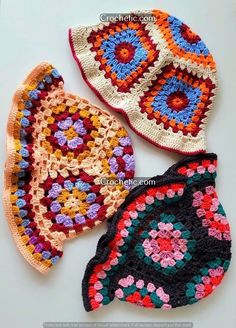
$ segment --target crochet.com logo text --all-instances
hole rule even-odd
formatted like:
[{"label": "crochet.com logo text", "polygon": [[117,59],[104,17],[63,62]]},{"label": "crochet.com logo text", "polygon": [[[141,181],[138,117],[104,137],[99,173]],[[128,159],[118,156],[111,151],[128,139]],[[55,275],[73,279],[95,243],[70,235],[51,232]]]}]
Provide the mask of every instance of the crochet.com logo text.
[{"label": "crochet.com logo text", "polygon": [[142,185],[147,186],[155,186],[159,184],[161,182],[153,178],[151,179],[147,177],[136,177],[132,179],[118,178],[111,178],[103,177],[96,180],[96,184],[104,185],[109,186],[114,186],[123,185],[125,188],[130,189],[134,187]]},{"label": "crochet.com logo text", "polygon": [[128,13],[101,13],[99,17],[101,22],[107,22],[114,23],[119,21],[120,22],[142,22],[144,23],[155,22],[157,18],[150,13],[136,12],[132,14]]}]

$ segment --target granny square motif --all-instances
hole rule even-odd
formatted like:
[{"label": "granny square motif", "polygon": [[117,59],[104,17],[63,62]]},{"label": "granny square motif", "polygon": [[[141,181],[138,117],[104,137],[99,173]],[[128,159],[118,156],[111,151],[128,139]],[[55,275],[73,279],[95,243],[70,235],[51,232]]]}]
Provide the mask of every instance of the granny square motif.
[{"label": "granny square motif", "polygon": [[99,239],[95,257],[88,263],[83,281],[83,295],[85,310],[92,311],[110,303],[114,298],[144,307],[153,308],[169,309],[194,303],[210,295],[221,282],[228,268],[231,257],[231,242],[230,227],[224,210],[219,200],[215,187],[215,183],[217,159],[215,154],[200,154],[196,156],[188,157],[174,165],[163,175],[150,179],[148,184],[134,188],[127,197],[116,213],[108,222],[108,232]]},{"label": "granny square motif", "polygon": [[[124,115],[132,129],[139,135],[157,146],[173,151],[186,154],[194,154],[206,151],[206,143],[205,130],[216,89],[216,69],[214,60],[208,49],[199,36],[192,31],[188,26],[176,18],[158,10],[152,11],[131,13],[130,21],[121,21],[100,24],[88,27],[75,27],[70,29],[69,36],[72,52],[86,82],[91,88],[108,106]],[[148,23],[141,19],[143,15],[148,15],[150,19]]]},{"label": "granny square motif", "polygon": [[64,241],[75,237],[79,234],[92,228],[111,216],[121,204],[129,192],[126,186],[122,184],[114,185],[103,185],[100,178],[117,179],[124,180],[134,178],[134,159],[131,141],[126,131],[114,117],[86,100],[64,91],[62,75],[49,63],[41,63],[32,71],[14,95],[12,109],[9,116],[7,132],[7,159],[5,171],[5,189],[4,200],[5,212],[15,241],[22,254],[32,266],[43,273],[48,272],[51,267],[56,264],[61,256]]}]

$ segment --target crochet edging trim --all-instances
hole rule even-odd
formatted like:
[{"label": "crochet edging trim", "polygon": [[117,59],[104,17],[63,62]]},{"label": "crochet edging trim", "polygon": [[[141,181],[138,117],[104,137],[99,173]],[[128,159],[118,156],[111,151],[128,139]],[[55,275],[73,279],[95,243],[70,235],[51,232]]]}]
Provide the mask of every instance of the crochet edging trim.
[{"label": "crochet edging trim", "polygon": [[16,91],[13,97],[12,102],[12,107],[9,116],[7,126],[7,157],[5,166],[4,181],[5,191],[3,195],[3,199],[5,215],[7,219],[14,240],[18,249],[25,259],[36,269],[41,273],[45,274],[50,271],[50,267],[44,266],[43,263],[40,263],[35,259],[26,251],[24,246],[20,240],[20,236],[18,233],[16,224],[12,218],[14,216],[12,210],[12,204],[10,200],[11,175],[12,175],[15,162],[15,157],[16,153],[14,145],[14,126],[15,120],[18,110],[17,104],[22,95],[24,89],[24,85],[33,81],[43,70],[47,69],[49,64],[46,62],[42,62],[33,69],[28,75],[21,85]]}]

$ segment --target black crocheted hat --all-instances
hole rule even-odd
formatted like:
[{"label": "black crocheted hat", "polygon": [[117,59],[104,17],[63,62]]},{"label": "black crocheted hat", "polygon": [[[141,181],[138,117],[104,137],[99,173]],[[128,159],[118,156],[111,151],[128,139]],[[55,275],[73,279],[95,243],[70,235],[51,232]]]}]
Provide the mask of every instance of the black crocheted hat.
[{"label": "black crocheted hat", "polygon": [[217,158],[215,154],[205,154],[192,157],[188,157],[171,167],[164,175],[151,178],[148,185],[135,187],[117,212],[109,222],[107,233],[100,238],[95,256],[88,264],[83,281],[83,297],[85,309],[91,311],[109,303],[115,298],[145,307],[168,309],[194,303],[207,296],[219,285],[229,265],[231,257],[231,245],[230,228],[223,208],[219,201],[215,188],[215,182]]}]

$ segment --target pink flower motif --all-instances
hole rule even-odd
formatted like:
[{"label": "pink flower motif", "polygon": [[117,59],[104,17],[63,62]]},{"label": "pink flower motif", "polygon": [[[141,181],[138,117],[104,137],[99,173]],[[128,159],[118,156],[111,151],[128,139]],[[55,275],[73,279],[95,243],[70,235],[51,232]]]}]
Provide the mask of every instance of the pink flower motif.
[{"label": "pink flower motif", "polygon": [[103,299],[103,295],[99,293],[96,293],[94,298],[96,302],[101,303],[101,302]]},{"label": "pink flower motif", "polygon": [[160,298],[164,295],[164,291],[162,287],[159,287],[156,291],[157,296]]},{"label": "pink flower motif", "polygon": [[160,261],[161,257],[161,255],[159,254],[153,254],[151,257],[154,262],[156,263]]},{"label": "pink flower motif", "polygon": [[165,228],[165,223],[161,222],[159,222],[158,225],[159,230],[164,230]]},{"label": "pink flower motif", "polygon": [[231,237],[230,232],[227,232],[223,233],[223,236],[225,240],[230,241],[231,241]]},{"label": "pink flower motif", "polygon": [[207,186],[205,189],[207,194],[211,195],[212,194],[215,192],[215,188],[212,186]]},{"label": "pink flower motif", "polygon": [[129,214],[132,219],[136,219],[138,217],[138,213],[135,211],[130,211]]},{"label": "pink flower motif", "polygon": [[177,193],[179,195],[177,196],[182,196],[184,192],[184,189],[182,188],[180,188]]},{"label": "pink flower motif", "polygon": [[171,223],[167,223],[159,222],[158,225],[159,230],[170,231],[173,229],[173,224]]},{"label": "pink flower motif", "polygon": [[185,245],[181,245],[180,249],[184,254],[187,250],[187,246]]},{"label": "pink flower motif", "polygon": [[196,200],[202,200],[203,196],[203,193],[200,191],[198,191],[194,193],[193,196]]},{"label": "pink flower motif", "polygon": [[196,290],[200,292],[205,290],[205,286],[202,284],[198,284],[195,286]]},{"label": "pink flower motif", "polygon": [[215,269],[210,269],[208,270],[210,277],[217,277],[222,275],[223,273],[224,275],[224,269],[221,267],[219,267]]},{"label": "pink flower motif", "polygon": [[206,276],[203,276],[202,278],[202,282],[206,285],[210,284],[211,282],[211,281],[210,277]]},{"label": "pink flower motif", "polygon": [[149,283],[148,282],[147,289],[150,293],[155,291],[156,289],[154,285],[155,284]]},{"label": "pink flower motif", "polygon": [[224,270],[223,267],[219,266],[221,267],[216,268],[217,274],[219,276],[224,274]]},{"label": "pink flower motif", "polygon": [[208,227],[210,224],[209,220],[205,219],[203,219],[202,222],[202,226],[204,227]]},{"label": "pink flower motif", "polygon": [[206,213],[204,209],[198,208],[200,209],[197,209],[196,213],[199,218],[205,216]]},{"label": "pink flower motif", "polygon": [[175,243],[180,244],[178,243],[182,241],[180,240],[184,241],[182,240],[184,239],[178,240],[181,235],[181,231],[177,230],[175,230],[172,232],[172,236],[176,239],[173,240],[173,244],[177,244]]},{"label": "pink flower motif", "polygon": [[138,280],[136,283],[136,287],[140,289],[142,289],[144,285],[144,281],[142,280]]},{"label": "pink flower motif", "polygon": [[163,238],[168,238],[169,237],[169,233],[166,231],[161,230],[159,231],[158,232],[158,237]]},{"label": "pink flower motif", "polygon": [[184,256],[181,252],[178,251],[174,253],[174,256],[175,260],[181,260],[185,257]]},{"label": "pink flower motif", "polygon": [[131,220],[129,219],[128,219],[124,221],[125,226],[130,227],[132,224]]},{"label": "pink flower motif", "polygon": [[140,203],[136,205],[136,209],[139,211],[144,211],[146,208],[146,206],[143,202],[142,204]]},{"label": "pink flower motif", "polygon": [[151,230],[149,233],[149,234],[152,238],[156,238],[158,234],[159,233],[155,230]]},{"label": "pink flower motif", "polygon": [[209,276],[212,277],[216,277],[216,273],[215,269],[209,269],[208,272]]},{"label": "pink flower motif", "polygon": [[212,204],[216,205],[218,207],[220,204],[220,202],[218,198],[213,198],[212,200]]},{"label": "pink flower motif", "polygon": [[168,223],[166,224],[165,225],[165,230],[170,231],[173,229],[173,224],[172,223]]},{"label": "pink flower motif", "polygon": [[167,190],[167,193],[166,194],[168,198],[173,198],[175,196],[175,192],[171,189]]},{"label": "pink flower motif", "polygon": [[143,242],[143,244],[142,244],[144,248],[151,248],[151,245],[149,239],[145,239]]},{"label": "pink flower motif", "polygon": [[160,263],[161,263],[162,267],[165,268],[169,266],[174,266],[176,263],[173,259],[169,258],[165,258],[167,259],[162,259]]},{"label": "pink flower motif", "polygon": [[174,253],[171,251],[163,251],[162,253],[162,257],[166,259],[173,259],[174,257]]},{"label": "pink flower motif", "polygon": [[127,278],[126,278],[129,285],[130,287],[134,282],[134,277],[132,275],[128,275]]},{"label": "pink flower motif", "polygon": [[129,233],[126,229],[122,229],[120,233],[122,237],[126,237],[130,234]]},{"label": "pink flower motif", "polygon": [[215,238],[219,240],[222,240],[222,234],[219,230],[215,235]]},{"label": "pink flower motif", "polygon": [[119,288],[119,290],[118,288],[115,292],[115,296],[120,299],[124,297],[124,295],[123,290]]},{"label": "pink flower motif", "polygon": [[197,172],[200,174],[204,174],[206,170],[205,167],[201,166],[197,167]]},{"label": "pink flower motif", "polygon": [[210,173],[214,173],[216,170],[216,169],[215,165],[211,164],[210,164],[208,168],[208,170]]},{"label": "pink flower motif", "polygon": [[118,284],[123,287],[128,287],[129,286],[128,282],[126,278],[123,278],[119,280]]},{"label": "pink flower motif", "polygon": [[194,208],[195,207],[200,207],[201,205],[201,200],[197,199],[194,199],[192,204]]},{"label": "pink flower motif", "polygon": [[168,303],[170,298],[168,294],[164,293],[163,294],[160,298],[164,303]]},{"label": "pink flower motif", "polygon": [[195,173],[194,170],[190,169],[187,169],[186,173],[188,177],[192,177],[194,174]]},{"label": "pink flower motif", "polygon": [[101,282],[99,281],[98,281],[94,284],[94,288],[97,290],[99,290],[103,288],[103,286]]},{"label": "pink flower motif", "polygon": [[148,247],[150,248],[146,248],[144,251],[146,256],[151,256],[151,255],[153,252],[152,247]]},{"label": "pink flower motif", "polygon": [[113,266],[117,265],[118,263],[118,258],[115,258],[111,260],[110,264]]},{"label": "pink flower motif", "polygon": [[221,221],[222,224],[224,225],[228,225],[228,221],[226,217],[222,216]]},{"label": "pink flower motif", "polygon": [[214,220],[219,221],[226,219],[224,218],[226,217],[218,213],[215,213],[214,216]]},{"label": "pink flower motif", "polygon": [[153,239],[150,241],[150,247],[152,248],[153,252],[157,252],[161,249],[160,248],[158,244],[157,240]]},{"label": "pink flower motif", "polygon": [[163,304],[161,308],[164,310],[168,310],[172,308],[173,307],[169,304]]},{"label": "pink flower motif", "polygon": [[107,275],[105,271],[101,270],[103,271],[101,271],[97,273],[97,277],[100,279],[105,279]]},{"label": "pink flower motif", "polygon": [[216,212],[218,209],[218,205],[212,204],[210,208],[211,213],[212,212]]},{"label": "pink flower motif", "polygon": [[154,197],[150,196],[147,196],[145,199],[146,203],[149,205],[153,203],[154,201]]},{"label": "pink flower motif", "polygon": [[163,200],[165,196],[163,193],[157,192],[156,194],[156,198],[159,200]]},{"label": "pink flower motif", "polygon": [[195,295],[195,298],[199,300],[200,299],[204,298],[205,294],[203,291],[197,291]]},{"label": "pink flower motif", "polygon": [[208,235],[213,237],[219,240],[222,240],[222,236],[221,231],[220,233],[217,229],[213,228],[209,228],[208,231]]}]

